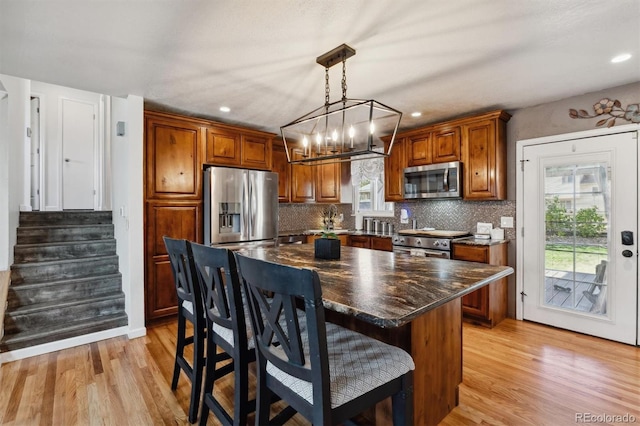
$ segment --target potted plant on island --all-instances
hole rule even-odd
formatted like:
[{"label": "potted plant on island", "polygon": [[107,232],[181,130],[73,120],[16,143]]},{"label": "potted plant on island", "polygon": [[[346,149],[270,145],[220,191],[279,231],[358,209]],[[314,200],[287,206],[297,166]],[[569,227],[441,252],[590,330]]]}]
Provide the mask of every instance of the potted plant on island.
[{"label": "potted plant on island", "polygon": [[335,260],[340,258],[340,241],[335,233],[333,231],[334,219],[337,214],[337,210],[336,206],[332,204],[330,207],[322,212],[323,227],[323,231],[320,238],[316,239],[314,242],[314,250],[316,258]]},{"label": "potted plant on island", "polygon": [[316,258],[333,260],[340,259],[340,241],[335,233],[330,231],[325,228],[321,234],[321,237],[314,241],[314,250]]}]

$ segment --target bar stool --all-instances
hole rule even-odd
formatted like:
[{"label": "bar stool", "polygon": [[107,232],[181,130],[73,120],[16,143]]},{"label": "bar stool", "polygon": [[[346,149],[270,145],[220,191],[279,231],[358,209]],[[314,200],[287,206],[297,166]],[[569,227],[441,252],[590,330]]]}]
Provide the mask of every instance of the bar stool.
[{"label": "bar stool", "polygon": [[[334,424],[346,421],[387,397],[392,396],[394,426],[413,424],[413,401],[412,390],[414,363],[410,355],[401,349],[325,321],[320,281],[316,271],[292,267],[256,259],[235,252],[241,280],[249,303],[257,357],[258,384],[256,425],[269,424],[270,402],[274,393],[313,424]],[[296,309],[296,300],[302,300],[305,308],[304,315]],[[300,328],[300,314],[306,317],[306,330]]]},{"label": "bar stool", "polygon": [[[206,425],[209,411],[213,412],[223,425],[246,425],[248,413],[255,411],[255,400],[248,401],[248,363],[255,361],[255,353],[252,336],[247,329],[249,320],[248,313],[243,306],[243,297],[238,277],[235,259],[231,251],[223,248],[214,248],[190,242],[197,277],[203,297],[208,332],[207,339],[207,360],[206,364],[202,411],[200,419],[200,425]],[[215,397],[213,391],[214,381],[234,371],[234,409],[232,418]],[[216,369],[217,362],[230,358],[233,362]],[[221,348],[224,352],[217,355],[217,347]]]},{"label": "bar stool", "polygon": [[[195,276],[195,269],[190,247],[186,240],[173,239],[165,236],[163,238],[171,263],[178,300],[178,332],[176,344],[176,352],[171,389],[176,390],[181,369],[191,382],[191,391],[188,418],[190,423],[196,423],[200,402],[200,394],[202,386],[202,374],[205,363],[204,350],[204,341],[206,333],[206,323],[200,287],[194,280]],[[193,343],[193,359],[190,365],[184,356],[184,347]],[[193,335],[186,336],[186,320],[191,322],[193,326]]]}]

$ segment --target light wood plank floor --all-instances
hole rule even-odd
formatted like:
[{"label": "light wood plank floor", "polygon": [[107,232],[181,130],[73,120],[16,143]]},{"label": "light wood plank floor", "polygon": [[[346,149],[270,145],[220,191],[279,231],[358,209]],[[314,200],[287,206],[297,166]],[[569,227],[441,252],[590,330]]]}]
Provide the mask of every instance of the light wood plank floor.
[{"label": "light wood plank floor", "polygon": [[[445,425],[576,425],[576,413],[615,416],[629,414],[640,424],[640,348],[615,343],[531,323],[506,320],[492,330],[464,324],[464,381],[460,389],[460,405],[440,424]],[[129,341],[124,337],[112,339],[3,365],[0,370],[0,423],[4,425],[187,425],[189,386],[186,378],[182,377],[176,392],[170,390],[176,327],[174,323],[150,327],[146,337]],[[230,380],[223,392],[227,404],[231,404],[232,390]],[[289,424],[306,424],[302,418],[296,416]],[[208,425],[218,425],[217,421],[210,415]]]}]

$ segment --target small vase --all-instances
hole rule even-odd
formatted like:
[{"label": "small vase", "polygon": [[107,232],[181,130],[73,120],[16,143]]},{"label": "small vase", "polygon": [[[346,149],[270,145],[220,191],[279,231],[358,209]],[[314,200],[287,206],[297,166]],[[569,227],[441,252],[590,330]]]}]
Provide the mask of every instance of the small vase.
[{"label": "small vase", "polygon": [[314,241],[314,249],[316,258],[333,260],[336,259],[340,259],[340,240],[332,238],[319,238]]}]

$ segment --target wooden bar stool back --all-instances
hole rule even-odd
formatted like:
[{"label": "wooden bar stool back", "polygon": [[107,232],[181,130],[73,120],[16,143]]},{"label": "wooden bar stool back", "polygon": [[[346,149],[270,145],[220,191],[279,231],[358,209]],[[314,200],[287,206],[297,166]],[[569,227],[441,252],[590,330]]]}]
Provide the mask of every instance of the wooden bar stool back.
[{"label": "wooden bar stool back", "polygon": [[[181,369],[191,382],[191,391],[188,418],[190,423],[196,423],[200,402],[200,394],[202,386],[202,376],[205,363],[204,350],[204,343],[206,332],[206,323],[200,287],[195,280],[195,269],[190,247],[186,240],[173,239],[165,236],[163,238],[169,257],[174,277],[178,301],[178,333],[176,343],[176,352],[172,382],[171,386],[172,390],[177,389]],[[193,344],[193,359],[190,365],[184,356],[184,347]],[[186,336],[186,321],[190,321],[194,327],[192,336]]]},{"label": "wooden bar stool back", "polygon": [[[252,335],[248,335],[248,312],[244,309],[242,292],[238,277],[236,262],[232,252],[224,248],[217,248],[191,243],[197,278],[201,287],[208,330],[207,341],[207,356],[203,402],[200,424],[206,425],[210,409],[223,425],[246,425],[248,413],[255,411],[255,400],[248,401],[248,363],[255,361],[255,354]],[[213,390],[215,381],[234,371],[234,408],[232,417],[215,397]],[[234,361],[216,369],[217,363],[230,358]],[[217,354],[218,347],[225,351]]]},{"label": "wooden bar stool back", "polygon": [[[413,421],[413,404],[412,385],[414,364],[410,355],[401,349],[325,321],[320,281],[316,271],[277,264],[244,256],[235,252],[241,280],[249,303],[257,356],[257,369],[258,383],[256,425],[269,424],[270,404],[274,393],[313,424],[323,425],[340,423],[352,418],[387,397],[392,397],[394,425],[410,425]],[[304,312],[296,309],[298,299],[304,303]],[[306,327],[301,327],[300,315],[305,316]]]}]

